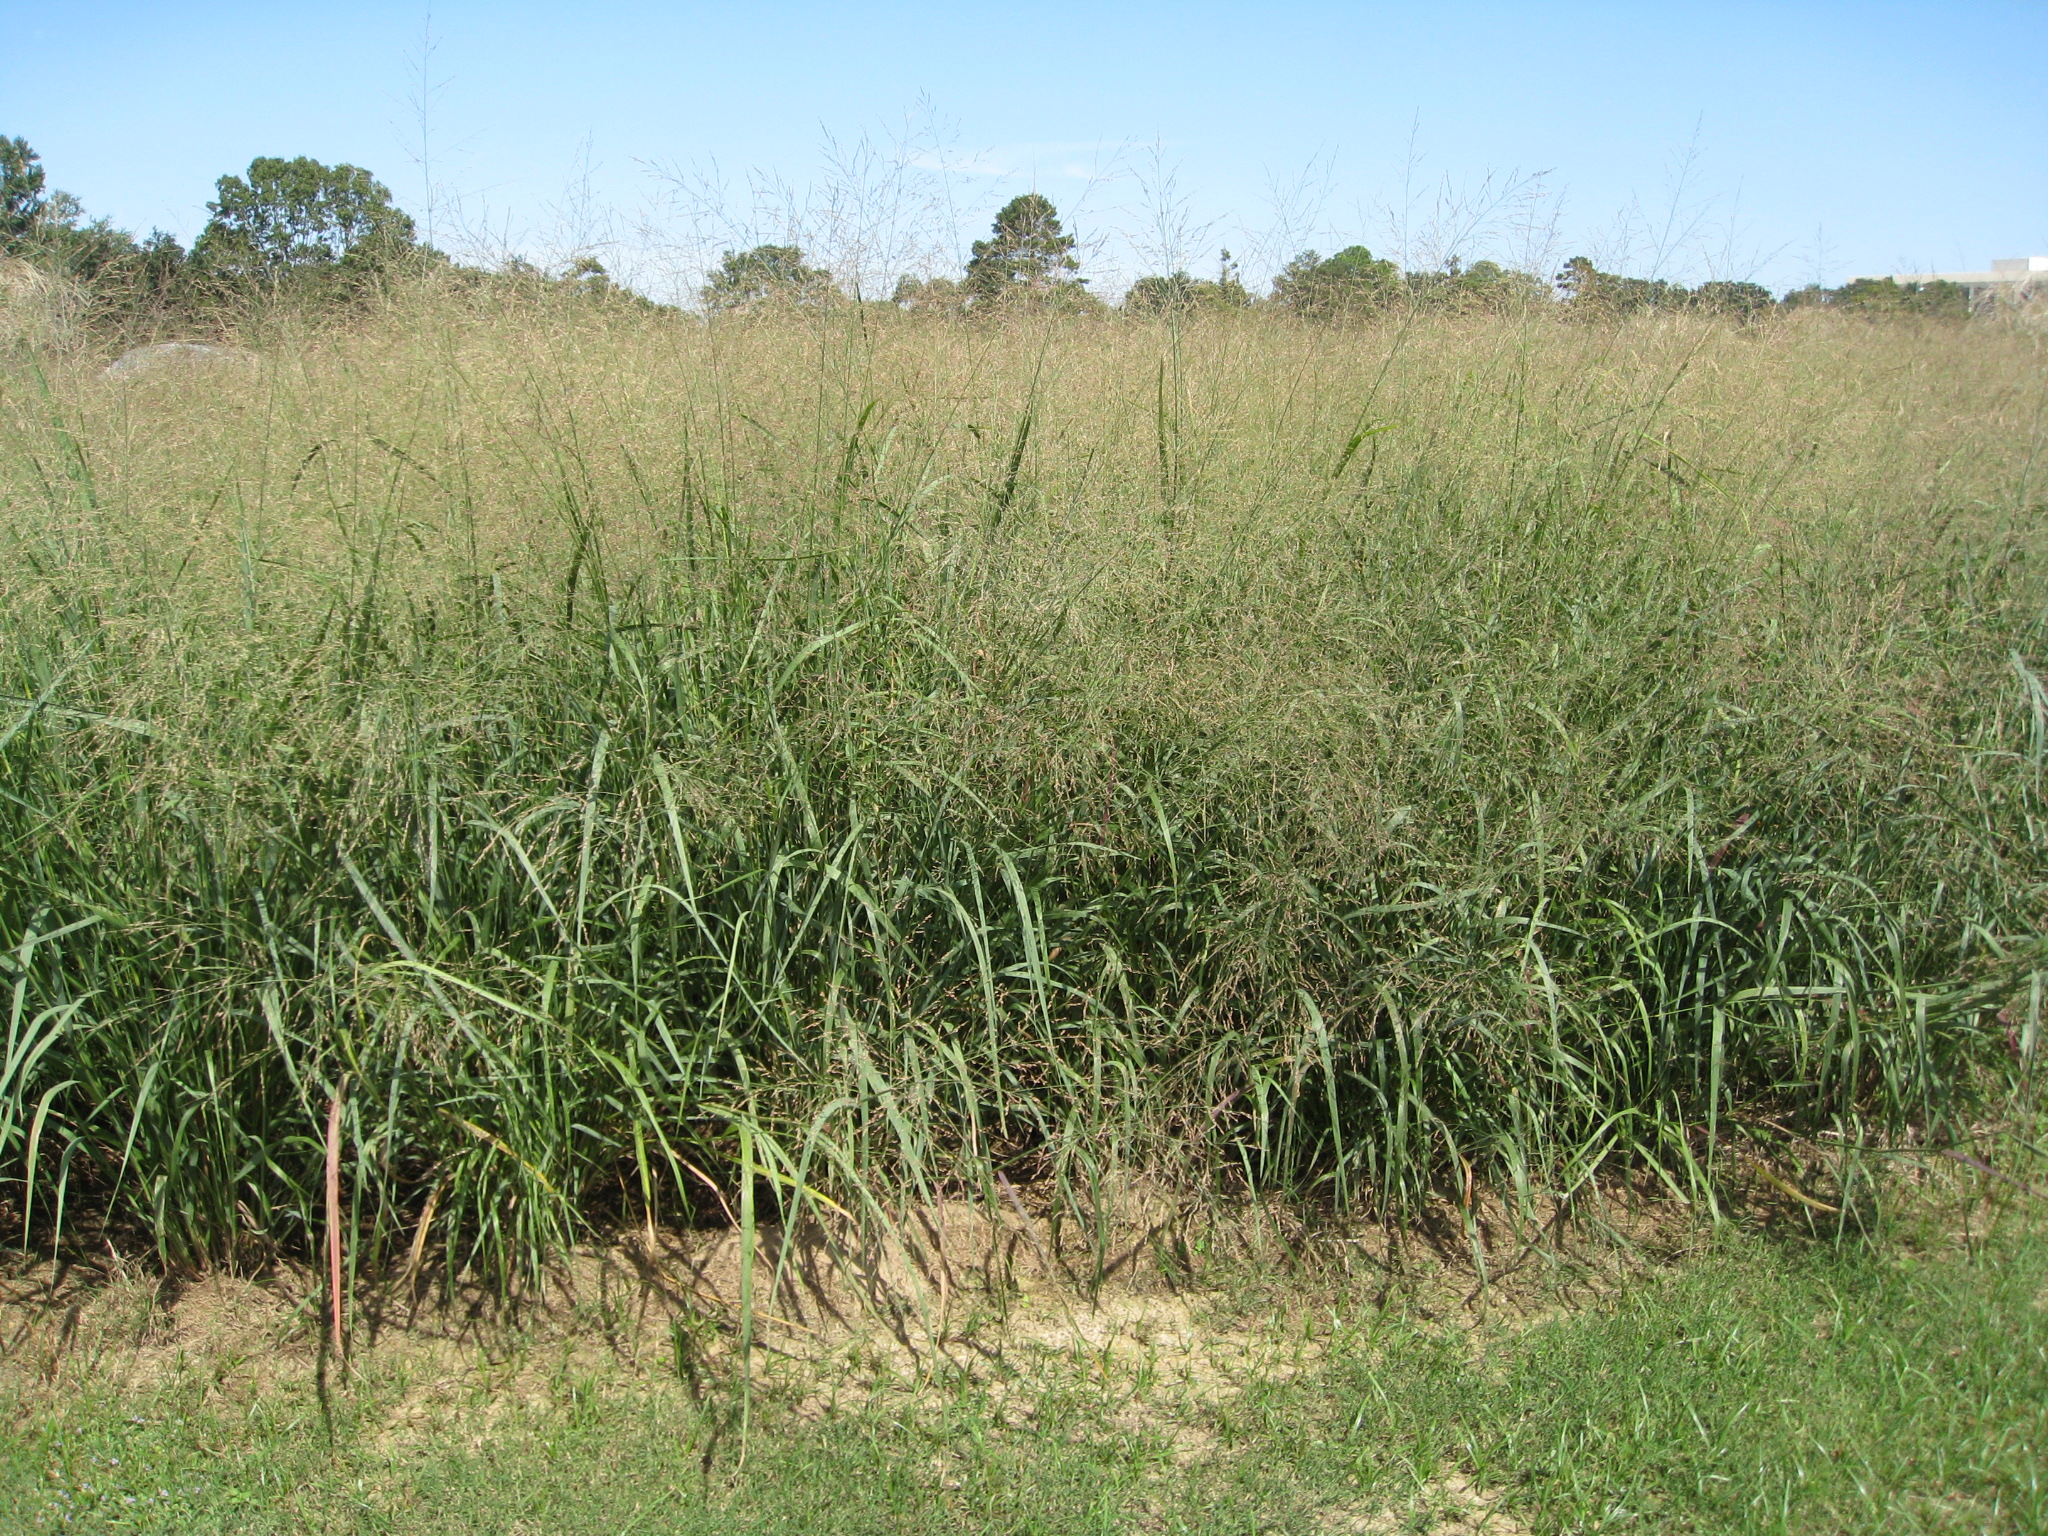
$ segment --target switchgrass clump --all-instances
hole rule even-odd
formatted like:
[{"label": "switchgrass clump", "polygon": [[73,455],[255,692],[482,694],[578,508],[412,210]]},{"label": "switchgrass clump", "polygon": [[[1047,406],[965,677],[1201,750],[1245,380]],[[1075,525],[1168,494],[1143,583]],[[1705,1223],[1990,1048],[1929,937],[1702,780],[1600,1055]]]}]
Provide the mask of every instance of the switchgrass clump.
[{"label": "switchgrass clump", "polygon": [[1281,1194],[1390,1218],[1487,1190],[1530,1219],[1603,1174],[1632,1174],[1708,1210],[1760,1137],[1824,1144],[1849,1195],[1859,1147],[1950,1135],[1988,1087],[2030,1075],[2039,1033],[2045,691],[2039,459],[2047,394],[2037,340],[2000,331],[1657,318],[1589,328],[1532,316],[1315,329],[1248,314],[1178,324],[1050,316],[999,327],[867,309],[701,319],[422,291],[344,332],[257,335],[260,367],[107,382],[85,363],[15,358],[0,381],[0,926],[8,1015],[0,1076],[0,1193],[13,1239],[106,1218],[186,1264],[318,1244],[331,1165],[350,1266],[529,1277],[595,1222],[899,1217],[914,1205],[1026,1183],[1103,1242],[1119,1183],[1140,1175],[1192,1192]]}]

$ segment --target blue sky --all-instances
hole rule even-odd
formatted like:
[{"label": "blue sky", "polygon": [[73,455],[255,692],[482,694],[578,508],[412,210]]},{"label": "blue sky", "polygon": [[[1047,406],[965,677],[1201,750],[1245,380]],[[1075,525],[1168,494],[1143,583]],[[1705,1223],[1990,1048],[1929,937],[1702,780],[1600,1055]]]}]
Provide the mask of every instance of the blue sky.
[{"label": "blue sky", "polygon": [[1066,212],[1102,289],[1162,265],[1211,270],[1227,245],[1256,278],[1293,249],[1361,242],[1420,266],[1449,253],[1549,263],[1580,252],[1641,275],[1756,277],[1778,288],[1874,271],[1984,267],[1992,257],[2048,251],[2048,3],[1955,5],[1286,4],[780,5],[442,3],[422,5],[0,3],[0,132],[28,137],[58,184],[124,226],[196,233],[215,178],[267,153],[367,165],[450,247],[559,257],[587,247],[652,289],[681,282],[725,244],[793,236],[872,283],[898,268],[945,268],[1006,196],[1037,186]]}]

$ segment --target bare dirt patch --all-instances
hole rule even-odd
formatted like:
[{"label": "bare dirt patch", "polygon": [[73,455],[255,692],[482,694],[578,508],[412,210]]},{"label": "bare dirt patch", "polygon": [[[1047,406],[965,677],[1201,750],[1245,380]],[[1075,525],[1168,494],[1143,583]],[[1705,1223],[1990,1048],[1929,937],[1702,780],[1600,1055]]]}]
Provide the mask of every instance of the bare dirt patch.
[{"label": "bare dirt patch", "polygon": [[[632,1230],[574,1253],[531,1292],[507,1297],[429,1273],[362,1288],[353,1300],[348,1359],[330,1356],[320,1276],[307,1268],[275,1263],[259,1274],[154,1275],[111,1256],[97,1264],[28,1265],[0,1279],[0,1374],[23,1412],[86,1381],[139,1394],[177,1385],[227,1404],[345,1394],[373,1419],[373,1444],[388,1453],[453,1437],[477,1446],[525,1410],[563,1411],[594,1398],[730,1404],[743,1380],[759,1399],[804,1420],[884,1396],[911,1406],[932,1392],[972,1392],[1023,1435],[1072,1433],[1075,1413],[1158,1448],[1162,1471],[1226,1467],[1244,1449],[1222,1424],[1243,1393],[1314,1372],[1384,1315],[1451,1328],[1523,1323],[1599,1301],[1694,1241],[1681,1211],[1612,1198],[1540,1224],[1452,1207],[1401,1233],[1263,1209],[1214,1212],[1134,1191],[1103,1223],[1063,1221],[1030,1191],[1013,1191],[992,1210],[962,1202],[919,1211],[889,1230],[763,1229],[751,1260],[733,1231]],[[1454,1478],[1325,1514],[1330,1531],[1520,1532],[1485,1492]]]},{"label": "bare dirt patch", "polygon": [[[1607,1299],[1643,1269],[1671,1263],[1698,1239],[1686,1212],[1638,1199],[1604,1197],[1538,1222],[1519,1221],[1497,1203],[1447,1209],[1406,1230],[1320,1220],[1266,1207],[1219,1212],[1133,1190],[1092,1231],[1060,1218],[1030,1191],[1009,1190],[993,1209],[962,1201],[917,1210],[886,1230],[810,1224],[795,1234],[764,1226],[751,1257],[733,1230],[634,1229],[573,1253],[536,1289],[507,1297],[458,1278],[413,1274],[357,1288],[348,1311],[351,1361],[396,1364],[427,1380],[452,1370],[496,1382],[534,1360],[575,1356],[635,1374],[675,1374],[680,1363],[710,1370],[729,1364],[744,1340],[764,1370],[858,1365],[915,1382],[949,1372],[1026,1373],[1034,1360],[1086,1363],[1099,1374],[1138,1374],[1212,1400],[1252,1380],[1291,1376],[1319,1357],[1334,1320],[1388,1307],[1430,1322],[1531,1321]],[[82,1369],[134,1388],[198,1369],[254,1387],[322,1364],[325,1314],[319,1275],[304,1266],[274,1261],[255,1275],[157,1273],[110,1253],[100,1260],[25,1263],[0,1276],[0,1374],[53,1383]]]},{"label": "bare dirt patch", "polygon": [[1497,1497],[1476,1487],[1463,1477],[1456,1475],[1430,1483],[1397,1506],[1356,1513],[1343,1510],[1326,1511],[1321,1522],[1325,1530],[1345,1536],[1395,1536],[1396,1532],[1427,1531],[1433,1536],[1526,1536],[1530,1528],[1499,1508]]}]

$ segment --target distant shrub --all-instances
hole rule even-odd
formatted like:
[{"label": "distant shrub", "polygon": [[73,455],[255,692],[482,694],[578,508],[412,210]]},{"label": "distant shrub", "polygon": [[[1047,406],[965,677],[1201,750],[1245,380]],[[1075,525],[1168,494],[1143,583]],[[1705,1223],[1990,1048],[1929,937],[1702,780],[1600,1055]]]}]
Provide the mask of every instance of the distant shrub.
[{"label": "distant shrub", "polygon": [[1239,279],[1226,251],[1223,272],[1214,280],[1195,278],[1185,271],[1178,271],[1166,276],[1147,276],[1136,281],[1125,295],[1122,306],[1126,314],[1156,316],[1248,308],[1253,302],[1252,296]]},{"label": "distant shrub", "polygon": [[1407,273],[1405,280],[1406,293],[1413,301],[1425,307],[1459,313],[1508,313],[1553,298],[1549,287],[1538,278],[1485,259],[1463,268],[1454,257],[1443,270]]},{"label": "distant shrub", "polygon": [[1826,301],[1829,307],[1849,312],[1883,315],[1909,314],[1939,318],[1967,319],[1971,311],[1968,290],[1960,285],[1944,281],[1901,284],[1888,277],[1857,279],[1832,292]]},{"label": "distant shrub", "polygon": [[942,277],[923,279],[905,275],[900,278],[892,295],[892,302],[900,308],[911,311],[941,313],[958,313],[965,309],[969,296],[961,283]]},{"label": "distant shrub", "polygon": [[1570,259],[1555,280],[1571,313],[1581,317],[1617,316],[1661,309],[1689,308],[1693,295],[1685,286],[1662,279],[1632,278],[1599,270],[1590,259],[1582,256]]},{"label": "distant shrub", "polygon": [[83,296],[75,283],[60,275],[50,273],[16,257],[0,257],[0,350],[19,345],[46,347],[65,343],[74,338],[84,311]]},{"label": "distant shrub", "polygon": [[1694,307],[1713,313],[1732,316],[1747,320],[1772,311],[1776,306],[1776,301],[1768,289],[1757,283],[1742,281],[1712,281],[1703,285],[1691,295]]},{"label": "distant shrub", "polygon": [[1367,247],[1354,244],[1325,259],[1313,250],[1301,252],[1283,268],[1274,281],[1271,298],[1277,305],[1309,319],[1330,319],[1384,309],[1402,293],[1402,270],[1392,261],[1374,257]]},{"label": "distant shrub", "polygon": [[829,271],[809,265],[799,246],[761,245],[743,252],[725,251],[720,267],[711,274],[699,292],[706,309],[717,311],[751,310],[765,306],[817,307],[842,297]]}]

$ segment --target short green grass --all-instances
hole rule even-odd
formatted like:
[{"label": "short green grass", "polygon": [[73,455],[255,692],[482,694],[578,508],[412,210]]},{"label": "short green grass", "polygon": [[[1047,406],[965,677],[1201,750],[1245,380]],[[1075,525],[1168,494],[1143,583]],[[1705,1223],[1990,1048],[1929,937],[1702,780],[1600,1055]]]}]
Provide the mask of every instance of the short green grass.
[{"label": "short green grass", "polygon": [[[1546,1530],[1855,1531],[1903,1530],[2040,1531],[2048,1527],[2048,1248],[2016,1236],[1978,1250],[1786,1252],[1753,1240],[1732,1242],[1681,1273],[1632,1288],[1614,1308],[1539,1327],[1475,1364],[1455,1336],[1397,1332],[1380,1349],[1337,1366],[1323,1385],[1327,1426],[1355,1403],[1343,1436],[1301,1457],[1311,1485],[1350,1464],[1365,1485],[1403,1493],[1456,1466]],[[1280,1439],[1285,1416],[1251,1420]]]},{"label": "short green grass", "polygon": [[9,1528],[199,1532],[1280,1532],[1357,1531],[2040,1532],[2048,1527],[2048,1248],[2034,1225],[2013,1217],[1973,1236],[1929,1219],[1871,1245],[1727,1230],[1691,1261],[1625,1287],[1610,1304],[1510,1326],[1429,1321],[1403,1309],[1327,1310],[1316,1326],[1317,1366],[1289,1379],[1279,1373],[1207,1406],[1171,1399],[1140,1373],[1072,1364],[1022,1383],[991,1366],[927,1384],[838,1393],[839,1408],[821,1415],[793,1379],[763,1388],[744,1447],[722,1400],[698,1406],[672,1383],[561,1369],[537,1397],[485,1393],[399,1441],[386,1433],[403,1383],[376,1368],[322,1400],[311,1379],[252,1397],[211,1391],[206,1374],[140,1395],[99,1388],[16,1396],[0,1455],[0,1514]]}]

